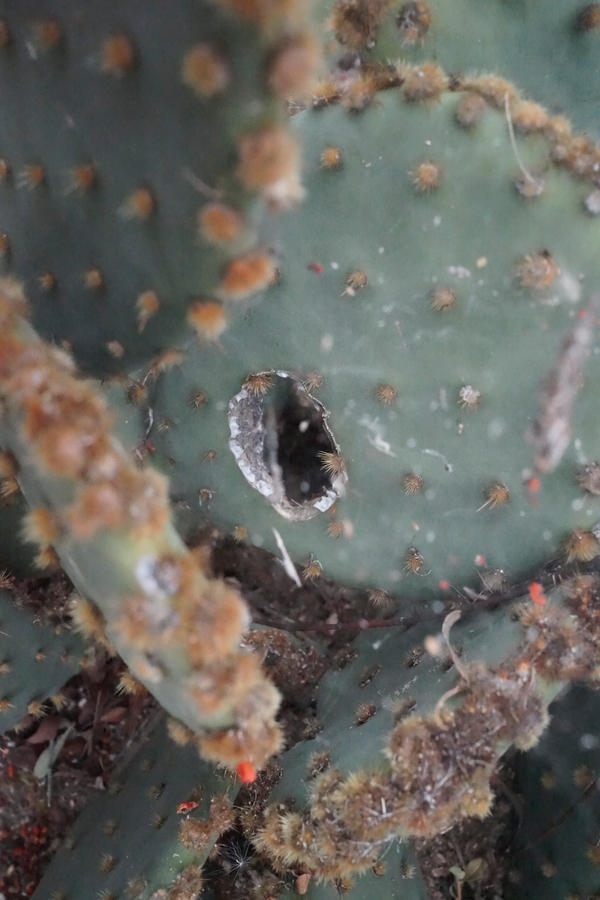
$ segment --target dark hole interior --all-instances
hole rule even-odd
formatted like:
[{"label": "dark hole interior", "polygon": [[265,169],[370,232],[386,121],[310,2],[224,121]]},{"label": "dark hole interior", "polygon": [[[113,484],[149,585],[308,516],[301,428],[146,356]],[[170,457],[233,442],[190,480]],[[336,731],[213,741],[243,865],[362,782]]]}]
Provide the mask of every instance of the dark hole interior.
[{"label": "dark hole interior", "polygon": [[265,398],[263,420],[265,435],[264,460],[268,469],[272,471],[272,461],[276,460],[280,468],[288,500],[301,504],[312,500],[331,488],[331,478],[324,470],[318,454],[322,451],[336,453],[336,448],[324,425],[322,412],[306,392],[291,378],[273,376],[273,384]]}]

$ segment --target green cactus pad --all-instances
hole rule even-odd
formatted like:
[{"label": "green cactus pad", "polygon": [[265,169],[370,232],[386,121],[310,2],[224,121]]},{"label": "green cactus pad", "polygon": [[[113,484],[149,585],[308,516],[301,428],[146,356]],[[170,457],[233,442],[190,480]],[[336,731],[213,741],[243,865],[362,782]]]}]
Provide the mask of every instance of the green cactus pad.
[{"label": "green cactus pad", "polygon": [[561,900],[565,897],[593,897],[600,891],[600,875],[598,851],[600,804],[597,787],[600,759],[597,730],[599,699],[597,691],[578,686],[573,688],[551,706],[551,724],[537,747],[517,760],[517,788],[524,801],[521,825],[513,845],[505,897],[510,900],[541,892],[550,900]]},{"label": "green cactus pad", "polygon": [[[311,555],[319,559],[328,575],[342,581],[425,596],[479,582],[478,573],[491,566],[514,575],[530,571],[557,554],[571,529],[591,529],[600,516],[600,501],[576,482],[579,467],[600,455],[600,432],[594,386],[600,376],[600,357],[595,343],[584,369],[585,384],[575,407],[571,441],[556,470],[537,481],[527,432],[540,413],[542,383],[554,367],[565,339],[582,320],[597,278],[600,222],[587,212],[583,202],[591,189],[549,163],[549,147],[541,134],[518,140],[516,158],[504,114],[488,108],[476,129],[463,129],[454,118],[459,96],[449,93],[433,104],[406,103],[397,90],[385,92],[358,118],[337,107],[298,115],[293,121],[305,145],[307,200],[295,216],[282,220],[273,241],[282,252],[281,279],[267,300],[223,336],[223,346],[200,353],[192,347],[180,368],[159,378],[151,398],[153,461],[169,474],[183,523],[190,531],[208,519],[225,529],[246,526],[250,542],[276,549],[272,529],[277,527],[292,558],[301,566]],[[250,374],[281,370],[313,383],[314,394],[328,411],[327,422],[345,460],[348,482],[335,510],[298,522],[283,518],[244,478],[228,445],[232,438],[238,458],[257,436],[251,428],[241,435],[238,420],[231,434],[226,414]],[[523,170],[545,182],[541,195],[526,199],[514,185]],[[431,160],[439,169],[439,187],[420,191],[427,173],[417,167]],[[327,146],[340,148],[341,167],[325,168],[320,157]],[[305,470],[313,472],[323,445],[316,435]],[[455,303],[445,310],[435,289],[447,289]],[[488,493],[498,483],[509,488],[510,500]],[[411,494],[406,476],[422,478],[421,489]],[[368,282],[362,289],[349,283],[363,272]],[[267,407],[271,400],[254,385],[254,396]],[[541,265],[543,284],[530,268]],[[323,383],[314,390],[314,371]]]},{"label": "green cactus pad", "polygon": [[[167,735],[163,716],[159,721],[116,773],[109,788],[90,802],[77,820],[70,835],[57,853],[34,894],[35,900],[46,900],[55,891],[66,900],[83,900],[106,891],[107,896],[148,900],[154,891],[174,885],[188,866],[202,866],[218,835],[218,830],[208,834],[203,850],[190,850],[179,841],[179,831],[186,818],[208,820],[213,797],[233,798],[237,783],[200,760],[194,747],[177,747]],[[191,812],[177,814],[179,803],[193,800],[198,804]]]},{"label": "green cactus pad", "polygon": [[13,727],[26,713],[30,703],[42,701],[54,694],[80,669],[85,651],[85,646],[81,638],[64,625],[53,627],[33,623],[28,609],[17,609],[8,591],[0,591],[0,698],[8,704],[3,710],[0,705],[0,729],[4,732]]},{"label": "green cactus pad", "polygon": [[[215,292],[225,261],[257,241],[256,228],[263,204],[237,178],[239,138],[253,129],[278,126],[281,108],[267,85],[267,61],[277,29],[267,39],[259,27],[243,22],[209,2],[127,2],[116,11],[100,1],[87,3],[83,11],[77,3],[40,2],[0,3],[0,17],[11,38],[0,50],[0,75],[3,85],[3,116],[0,131],[0,172],[6,173],[0,186],[0,218],[2,269],[23,279],[34,307],[35,324],[46,337],[71,343],[80,364],[89,371],[104,372],[148,358],[160,348],[188,333],[184,312],[193,299]],[[224,249],[212,247],[201,237],[197,218],[200,208],[214,199],[231,205],[248,217],[248,225],[235,243]],[[135,304],[150,292],[159,302],[150,297],[145,325]],[[199,48],[204,57],[189,63],[190,73],[186,74],[187,55]]]}]

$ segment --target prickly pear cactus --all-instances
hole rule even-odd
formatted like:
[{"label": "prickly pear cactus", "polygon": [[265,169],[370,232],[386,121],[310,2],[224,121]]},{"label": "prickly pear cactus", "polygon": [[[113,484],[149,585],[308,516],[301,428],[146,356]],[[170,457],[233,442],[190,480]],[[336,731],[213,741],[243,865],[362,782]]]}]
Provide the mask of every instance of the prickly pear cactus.
[{"label": "prickly pear cactus", "polygon": [[[500,75],[478,75],[479,57],[458,54],[457,14],[442,2],[392,5],[368,0],[336,3],[331,22],[349,53],[286,130],[273,97],[297,99],[311,75],[316,53],[306,30],[304,4],[259,0],[144,8],[134,0],[116,25],[101,6],[6,10],[0,22],[0,59],[10,90],[3,162],[4,265],[26,278],[36,326],[75,354],[85,371],[119,370],[119,381],[103,389],[78,377],[70,355],[41,341],[27,320],[27,296],[13,279],[0,289],[0,441],[6,450],[1,476],[22,490],[31,508],[25,526],[42,562],[58,558],[81,593],[91,636],[114,643],[133,672],[177,719],[172,732],[195,746],[167,754],[163,732],[155,734],[165,803],[148,818],[154,771],[127,768],[125,798],[102,798],[117,826],[99,835],[93,807],[76,827],[82,855],[63,849],[39,890],[76,900],[91,851],[99,853],[99,895],[192,900],[200,888],[200,867],[224,823],[210,819],[215,770],[203,767],[202,808],[177,829],[200,775],[196,750],[252,783],[259,768],[284,747],[278,693],[243,638],[251,619],[236,584],[214,577],[203,548],[190,553],[182,540],[216,527],[278,553],[296,591],[281,624],[292,630],[303,583],[324,576],[371,591],[371,600],[396,603],[396,618],[360,636],[346,651],[351,663],[328,674],[315,701],[322,731],[278,756],[282,780],[239,814],[263,864],[308,897],[426,897],[410,840],[445,832],[463,818],[492,812],[491,776],[505,749],[534,747],[547,723],[547,706],[568,681],[598,681],[599,427],[596,413],[599,219],[598,149],[554,109],[573,93],[575,62],[561,95],[538,95],[553,112],[525,99],[505,74],[533,90],[521,52],[502,69],[507,50],[495,39]],[[551,37],[584,63],[595,39],[595,3],[583,11],[561,4]],[[297,144],[303,145],[305,203],[280,219],[269,213],[300,199]],[[495,5],[476,25],[492,35],[506,8]],[[111,849],[122,816],[128,856]],[[390,62],[398,35],[410,61]],[[103,139],[110,121],[121,141],[117,149]],[[261,303],[231,309],[268,286]],[[358,43],[341,27],[351,22],[361,31]],[[540,4],[529,5],[530,22],[539,21]]]},{"label": "prickly pear cactus", "polygon": [[[226,358],[215,347],[209,359],[192,348],[179,369],[161,376],[152,395],[154,462],[169,472],[174,496],[187,500],[188,518],[209,517],[225,528],[246,527],[250,541],[275,548],[272,530],[275,526],[298,565],[317,557],[327,573],[343,581],[432,597],[478,581],[488,567],[522,575],[556,554],[575,559],[598,550],[593,530],[600,508],[581,471],[594,460],[600,437],[594,387],[600,374],[598,354],[590,352],[596,313],[587,311],[594,293],[600,223],[584,209],[591,186],[552,165],[543,132],[513,142],[505,114],[486,107],[476,127],[466,129],[458,119],[465,94],[442,91],[446,79],[439,71],[432,101],[417,103],[409,86],[384,93],[357,119],[338,107],[305,113],[294,120],[305,144],[307,200],[298,214],[282,222],[274,239],[282,249],[281,279],[266,302],[223,337]],[[271,412],[280,468],[291,512],[278,516],[277,491],[253,459],[268,459]],[[570,406],[579,390],[571,433],[563,435],[562,402]],[[531,177],[543,188],[537,197],[525,197],[523,185]],[[312,392],[323,406],[336,446],[328,439]],[[330,166],[324,156],[333,145],[339,153],[339,165]],[[261,413],[264,423],[261,452],[254,450]],[[286,397],[281,401],[281,371],[288,372]],[[195,410],[192,398],[201,391],[205,401]],[[300,420],[307,429],[295,440]],[[375,203],[374,222],[366,214]],[[243,411],[252,405],[254,420]]]}]

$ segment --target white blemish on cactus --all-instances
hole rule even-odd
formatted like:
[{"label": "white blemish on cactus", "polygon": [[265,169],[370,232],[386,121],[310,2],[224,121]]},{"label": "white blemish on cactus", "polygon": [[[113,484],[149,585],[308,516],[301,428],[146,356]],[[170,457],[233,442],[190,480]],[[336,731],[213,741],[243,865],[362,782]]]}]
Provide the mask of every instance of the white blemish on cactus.
[{"label": "white blemish on cactus", "polygon": [[358,424],[367,430],[367,439],[371,445],[379,452],[385,455],[396,458],[396,454],[392,449],[390,444],[384,437],[386,429],[380,422],[378,418],[372,418],[367,415],[364,415],[358,420]]},{"label": "white blemish on cactus", "polygon": [[469,269],[463,266],[457,265],[453,265],[447,267],[448,274],[452,275],[462,280],[463,279],[470,278],[472,273]]}]

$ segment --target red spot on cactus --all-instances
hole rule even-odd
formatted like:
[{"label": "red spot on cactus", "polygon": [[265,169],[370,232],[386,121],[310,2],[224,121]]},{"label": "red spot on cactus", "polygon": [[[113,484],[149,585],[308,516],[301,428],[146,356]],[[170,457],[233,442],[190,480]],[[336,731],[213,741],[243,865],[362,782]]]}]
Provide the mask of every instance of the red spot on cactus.
[{"label": "red spot on cactus", "polygon": [[253,765],[250,762],[244,761],[237,764],[236,771],[241,782],[245,784],[254,782],[257,777],[257,772]]},{"label": "red spot on cactus", "polygon": [[543,588],[541,584],[537,582],[532,582],[529,586],[529,591],[531,599],[533,603],[539,606],[543,606],[547,603],[547,599],[543,591]]},{"label": "red spot on cactus", "polygon": [[184,801],[179,803],[177,807],[177,814],[180,815],[191,811],[195,809],[199,806],[199,802],[195,801]]}]

